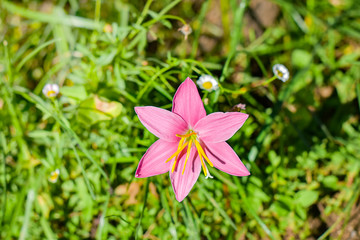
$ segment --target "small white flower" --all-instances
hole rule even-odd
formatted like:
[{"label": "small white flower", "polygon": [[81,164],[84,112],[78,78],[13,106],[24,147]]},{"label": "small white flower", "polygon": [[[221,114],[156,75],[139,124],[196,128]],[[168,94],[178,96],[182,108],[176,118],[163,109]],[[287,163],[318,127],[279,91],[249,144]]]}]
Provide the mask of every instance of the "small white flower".
[{"label": "small white flower", "polygon": [[185,36],[185,40],[187,40],[189,34],[190,35],[192,33],[192,29],[189,24],[186,24],[184,25],[180,28],[177,30],[179,31]]},{"label": "small white flower", "polygon": [[50,182],[55,183],[56,183],[60,174],[60,170],[58,169],[56,169],[56,170],[50,173],[50,177],[48,179]]},{"label": "small white flower", "polygon": [[43,89],[42,91],[44,95],[48,98],[52,98],[56,96],[59,92],[59,86],[56,84],[46,84]]},{"label": "small white flower", "polygon": [[215,78],[209,75],[202,75],[197,81],[198,86],[202,89],[209,91],[213,91],[219,88],[218,83],[215,79]]},{"label": "small white flower", "polygon": [[276,77],[282,81],[285,82],[288,80],[290,75],[289,76],[289,72],[288,70],[284,65],[280,64],[275,64],[273,67],[273,72]]}]

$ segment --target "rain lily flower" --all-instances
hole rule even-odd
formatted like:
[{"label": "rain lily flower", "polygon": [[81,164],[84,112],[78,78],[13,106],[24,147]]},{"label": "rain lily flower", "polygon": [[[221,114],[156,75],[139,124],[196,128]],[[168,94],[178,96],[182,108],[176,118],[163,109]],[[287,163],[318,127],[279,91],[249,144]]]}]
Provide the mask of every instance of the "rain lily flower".
[{"label": "rain lily flower", "polygon": [[213,91],[219,88],[218,83],[215,79],[215,78],[209,75],[202,75],[196,82],[198,86],[202,89],[209,91]]},{"label": "rain lily flower", "polygon": [[51,172],[50,175],[49,179],[48,180],[53,183],[56,183],[60,174],[60,170],[59,169],[55,169],[57,170]]},{"label": "rain lily flower", "polygon": [[207,115],[195,84],[189,77],[179,87],[173,99],[172,111],[150,106],[134,108],[142,124],[152,133],[160,139],[151,145],[140,161],[135,176],[138,178],[148,177],[169,172],[176,199],[180,202],[187,196],[198,178],[202,169],[206,177],[211,177],[207,164],[229,174],[237,176],[246,176],[250,174],[235,152],[225,141],[232,137],[235,133],[244,123],[249,115],[239,112],[218,112]]},{"label": "rain lily flower", "polygon": [[289,72],[288,70],[284,65],[280,64],[275,64],[273,67],[273,72],[276,77],[282,81],[285,82],[289,79]]},{"label": "rain lily flower", "polygon": [[59,92],[59,86],[56,84],[46,84],[43,89],[42,91],[44,95],[48,98],[52,98],[56,96]]},{"label": "rain lily flower", "polygon": [[185,40],[187,40],[189,34],[190,35],[192,33],[192,29],[189,24],[186,24],[184,25],[180,28],[177,30],[179,31],[185,36]]}]

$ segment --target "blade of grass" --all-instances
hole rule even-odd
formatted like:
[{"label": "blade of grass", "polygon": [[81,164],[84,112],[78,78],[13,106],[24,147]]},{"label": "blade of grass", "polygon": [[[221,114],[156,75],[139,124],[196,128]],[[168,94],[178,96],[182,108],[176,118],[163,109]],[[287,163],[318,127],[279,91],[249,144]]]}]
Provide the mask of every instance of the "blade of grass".
[{"label": "blade of grass", "polygon": [[200,236],[198,228],[196,227],[196,223],[194,219],[193,215],[189,208],[188,203],[186,197],[181,204],[182,204],[185,217],[185,223],[187,227],[187,230],[189,235],[189,239],[200,239]]},{"label": "blade of grass", "polygon": [[186,23],[186,21],[182,18],[177,16],[169,15],[164,15],[160,17],[157,17],[147,22],[145,22],[142,26],[145,28],[150,26],[162,20],[166,20],[168,19],[181,21],[180,22],[185,25]]},{"label": "blade of grass", "polygon": [[22,96],[29,101],[35,104],[37,108],[43,112],[43,113],[47,114],[55,119],[61,126],[69,135],[70,137],[74,138],[78,145],[81,150],[86,156],[97,168],[103,176],[105,179],[109,179],[107,175],[101,167],[93,158],[89,152],[85,147],[83,143],[77,135],[72,129],[69,122],[68,123],[67,119],[60,114],[59,113],[55,113],[53,109],[50,110],[50,106],[45,104],[45,103],[41,98],[34,94],[30,92],[27,89],[17,86],[15,87],[14,88],[14,92]]},{"label": "blade of grass", "polygon": [[155,89],[169,100],[172,101],[173,98],[172,97],[162,86],[156,83],[154,83],[155,86],[154,87]]},{"label": "blade of grass", "polygon": [[43,215],[40,220],[40,226],[41,224],[43,231],[44,229],[44,233],[47,239],[57,239],[57,238],[52,230],[50,225],[46,218]]},{"label": "blade of grass", "polygon": [[136,25],[140,25],[144,19],[148,12],[151,4],[152,4],[153,0],[147,0],[142,12],[140,16],[137,20],[135,24]]},{"label": "blade of grass", "polygon": [[[140,25],[144,19],[148,12],[151,4],[154,1],[152,0],[147,0],[143,9],[135,24],[135,26],[140,26]],[[129,38],[130,39],[131,39],[140,31],[138,30],[140,29],[136,28],[131,32],[130,31]]]},{"label": "blade of grass", "polygon": [[150,184],[148,177],[146,181],[145,194],[144,201],[141,213],[139,219],[135,232],[135,239],[137,240],[139,236],[139,233],[138,233],[141,226],[141,223],[143,216],[146,206],[148,198],[149,186],[149,182]]},{"label": "blade of grass", "polygon": [[261,60],[256,54],[252,54],[252,56],[255,60],[259,66],[262,73],[265,78],[267,75],[267,71],[264,65]]},{"label": "blade of grass", "polygon": [[34,90],[34,94],[39,95],[41,92],[46,83],[51,76],[59,71],[65,66],[69,63],[68,59],[65,59],[65,60],[58,63],[48,70],[45,75],[40,81],[37,85],[35,89]]},{"label": "blade of grass", "polygon": [[[160,20],[165,14],[179,3],[182,1],[180,0],[176,0],[171,2],[170,3],[160,11],[155,19],[149,20],[149,21],[144,23],[142,27],[144,28],[152,25]],[[137,28],[136,28],[132,30],[129,35],[129,39],[131,39],[141,30]],[[147,6],[145,6],[142,14],[141,15],[138,19],[137,22],[138,24],[136,25],[135,23],[135,26],[138,26],[143,20],[142,16],[144,12],[144,10],[148,11],[149,10],[145,8]],[[177,20],[181,21],[180,18]],[[152,3],[153,0],[151,0]]]},{"label": "blade of grass", "polygon": [[206,74],[211,75],[212,75],[210,71],[206,68],[202,62],[191,59],[184,59],[183,62],[190,63],[195,64],[193,65],[198,65]]},{"label": "blade of grass", "polygon": [[18,59],[22,57],[25,52],[32,46],[33,46],[35,42],[42,42],[40,39],[40,41],[38,40],[38,36],[34,35],[30,37],[29,37],[26,42],[23,43],[16,52],[12,56],[11,63],[13,64],[18,61]]},{"label": "blade of grass", "polygon": [[48,14],[19,7],[14,4],[7,1],[2,1],[2,5],[5,9],[11,13],[20,15],[20,16],[34,20],[42,22],[50,23],[55,24],[62,24],[74,27],[89,29],[93,30],[100,29],[102,24],[96,22],[92,20],[80,17],[67,15],[62,18],[58,18],[58,17],[51,14]]},{"label": "blade of grass", "polygon": [[356,91],[358,102],[358,106],[360,111],[360,82],[358,81],[356,85]]},{"label": "blade of grass", "polygon": [[158,177],[157,179],[158,179],[157,187],[159,191],[160,195],[160,200],[163,207],[168,215],[170,219],[170,224],[172,228],[175,231],[170,231],[171,234],[174,240],[177,240],[178,238],[176,228],[175,226],[177,222],[174,221],[177,220],[173,218],[171,214],[170,206],[169,205],[167,197],[166,199],[165,189],[162,189],[161,186],[161,182]]},{"label": "blade of grass", "polygon": [[355,184],[355,186],[353,190],[353,194],[348,203],[342,212],[342,213],[332,225],[318,238],[318,240],[322,240],[327,238],[341,221],[349,214],[354,204],[356,204],[358,197],[359,199],[360,193],[360,181],[358,178],[357,180],[357,184]]},{"label": "blade of grass", "polygon": [[139,101],[150,87],[152,85],[153,81],[155,81],[158,76],[164,73],[174,67],[175,66],[171,65],[168,67],[163,68],[154,74],[150,80],[146,82],[145,86],[143,86],[139,93],[137,97],[137,101]]},{"label": "blade of grass", "polygon": [[34,189],[29,189],[27,196],[27,198],[25,208],[25,214],[21,230],[19,238],[19,240],[25,240],[27,237],[28,233],[28,229],[29,225],[30,217],[32,210],[33,204],[35,197],[35,193]]},{"label": "blade of grass", "polygon": [[202,4],[199,15],[197,22],[198,21],[197,29],[195,29],[194,34],[194,38],[192,46],[191,59],[194,59],[196,55],[199,43],[199,39],[203,22],[204,22],[205,17],[209,7],[211,0],[207,0]]},{"label": "blade of grass", "polygon": [[237,230],[237,228],[235,224],[229,216],[225,211],[225,210],[221,208],[221,207],[212,196],[210,196],[206,190],[204,185],[200,183],[198,183],[199,185],[199,189],[202,194],[207,198],[214,207],[220,214],[231,227],[235,230]]},{"label": "blade of grass", "polygon": [[101,7],[101,0],[96,0],[95,9],[95,22],[98,24],[100,21],[100,15],[101,11],[100,13]]},{"label": "blade of grass", "polygon": [[106,200],[104,204],[102,213],[100,219],[97,231],[97,236],[96,238],[100,240],[101,239],[107,239],[107,236],[103,236],[103,231],[105,224],[105,218],[107,211],[108,206],[110,198],[110,194],[109,191],[106,197]]},{"label": "blade of grass", "polygon": [[17,142],[20,149],[20,153],[19,156],[20,160],[27,159],[28,159],[30,154],[28,148],[27,144],[24,139],[23,136],[23,131],[20,120],[18,117],[18,114],[14,105],[13,106],[12,91],[8,83],[12,84],[13,80],[13,75],[10,58],[7,45],[7,42],[4,41],[5,54],[5,58],[7,66],[7,70],[8,82],[6,82],[5,78],[1,77],[3,86],[1,86],[1,91],[4,99],[11,119],[12,125],[14,128],[16,133],[15,138]]},{"label": "blade of grass", "polygon": [[21,60],[21,62],[17,65],[16,70],[18,73],[22,67],[26,62],[32,58],[44,48],[53,43],[60,40],[61,39],[52,39],[42,44],[36,48]]},{"label": "blade of grass", "polygon": [[238,188],[237,187],[231,180],[225,177],[218,171],[211,171],[211,174],[215,176],[213,177],[215,177],[220,180],[228,186],[234,189]]},{"label": "blade of grass", "polygon": [[5,223],[5,219],[7,206],[7,192],[6,167],[6,160],[5,155],[8,153],[6,145],[7,145],[5,136],[3,132],[0,132],[0,141],[2,149],[3,149],[1,153],[0,154],[0,158],[3,163],[3,174],[0,174],[1,175],[3,176],[3,190],[2,203],[2,214],[0,222],[0,229],[3,229],[3,224]]},{"label": "blade of grass", "polygon": [[236,9],[234,19],[235,17],[234,27],[233,25],[234,32],[235,33],[231,35],[231,41],[230,50],[228,56],[224,65],[224,67],[220,77],[219,81],[222,82],[224,81],[226,76],[227,76],[230,63],[236,52],[236,47],[239,42],[241,37],[242,29],[243,24],[242,24],[245,11],[249,3],[249,0],[245,0],[240,2],[239,7]]},{"label": "blade of grass", "polygon": [[165,14],[169,11],[179,3],[182,1],[180,0],[174,0],[176,1],[172,1],[159,12],[158,16],[161,16]]},{"label": "blade of grass", "polygon": [[[45,169],[44,168],[40,169],[36,172],[36,177],[38,178],[35,178],[35,169],[30,167],[29,172],[29,180],[27,186],[25,186],[24,191],[24,192],[20,194],[24,195],[20,197],[20,202],[17,206],[17,207],[22,208],[22,201],[24,200],[26,191],[27,191],[27,197],[25,205],[25,213],[22,226],[21,229],[19,239],[27,239],[29,224],[31,219],[31,215],[33,207],[33,204],[38,191],[41,187],[44,177],[44,173]],[[19,215],[17,213],[15,216]]]},{"label": "blade of grass", "polygon": [[275,238],[272,234],[270,230],[267,226],[261,219],[259,216],[252,207],[248,199],[247,199],[245,191],[239,180],[239,178],[233,176],[233,180],[234,179],[242,201],[243,201],[245,206],[243,208],[244,210],[248,215],[253,217],[263,230],[268,236],[269,237],[274,240]]},{"label": "blade of grass", "polygon": [[225,41],[225,49],[228,50],[230,41],[229,42],[228,40],[230,37],[230,28],[229,30],[230,22],[231,14],[229,14],[230,10],[229,1],[220,1],[221,19],[222,24],[223,28],[223,32],[224,39],[226,39],[227,41]]},{"label": "blade of grass", "polygon": [[84,177],[85,183],[91,196],[93,200],[96,200],[96,197],[90,184],[90,182],[84,169],[80,158],[77,152],[76,147],[75,148],[73,144],[72,147],[72,148],[74,152],[76,159],[81,169],[83,177]]}]

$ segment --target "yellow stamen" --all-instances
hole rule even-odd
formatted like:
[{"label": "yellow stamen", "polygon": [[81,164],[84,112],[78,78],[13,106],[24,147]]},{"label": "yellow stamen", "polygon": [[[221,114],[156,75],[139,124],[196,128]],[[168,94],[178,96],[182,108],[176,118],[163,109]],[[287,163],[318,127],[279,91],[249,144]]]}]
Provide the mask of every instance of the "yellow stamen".
[{"label": "yellow stamen", "polygon": [[190,155],[190,152],[192,144],[192,140],[191,138],[188,145],[187,154],[186,152],[186,157],[183,170],[182,173],[183,174],[184,174],[185,168]]},{"label": "yellow stamen", "polygon": [[[172,167],[172,172],[174,172],[177,160],[178,160],[179,155],[176,155],[175,160]],[[177,151],[179,150],[185,140],[185,138],[181,138],[180,142],[179,143]]]},{"label": "yellow stamen", "polygon": [[197,149],[197,150],[201,163],[204,174],[206,177],[210,174],[206,166],[205,159],[211,167],[215,166],[213,164],[206,155],[203,148],[201,146],[197,137],[197,133],[192,131],[193,130],[189,130],[186,134],[182,135],[180,134],[176,134],[177,137],[181,138],[178,145],[177,151],[166,160],[166,162],[168,162],[175,157],[171,170],[172,174],[174,172],[181,152],[182,152],[187,145],[187,150],[184,164],[182,172],[182,176],[184,174],[186,166],[190,156],[191,150],[193,144],[194,142]]},{"label": "yellow stamen", "polygon": [[196,141],[195,142],[195,146],[196,146],[199,153],[204,157],[211,167],[213,167],[213,164],[206,155],[200,144]]},{"label": "yellow stamen", "polygon": [[175,160],[172,167],[172,174],[174,172],[177,160],[176,158]]},{"label": "yellow stamen", "polygon": [[191,132],[191,133],[183,135],[177,134],[176,135],[177,137],[186,138],[187,138],[193,135],[197,135],[196,134],[195,132]]},{"label": "yellow stamen", "polygon": [[167,163],[169,161],[180,153],[188,144],[187,142],[179,148],[172,156],[171,154],[171,158],[170,156],[166,161]]},{"label": "yellow stamen", "polygon": [[[179,143],[177,151],[178,150],[180,149],[180,148],[183,144],[185,140],[185,138],[182,138]],[[175,157],[178,158],[178,155]]]},{"label": "yellow stamen", "polygon": [[201,144],[196,144],[198,142],[195,142],[195,146],[196,146],[200,160],[201,160],[201,164],[204,172],[204,175],[207,176],[207,172],[205,167],[202,155],[200,150],[199,149],[199,145]]},{"label": "yellow stamen", "polygon": [[205,176],[207,176],[207,173],[205,165],[201,154],[199,154],[200,159],[203,171]]}]

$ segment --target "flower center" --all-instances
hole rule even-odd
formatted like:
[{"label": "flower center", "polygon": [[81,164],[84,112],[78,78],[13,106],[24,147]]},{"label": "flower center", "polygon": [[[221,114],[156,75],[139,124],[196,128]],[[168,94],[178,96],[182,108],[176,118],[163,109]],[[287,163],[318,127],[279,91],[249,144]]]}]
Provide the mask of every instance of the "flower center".
[{"label": "flower center", "polygon": [[210,82],[204,82],[202,86],[206,89],[208,90],[212,88],[213,84],[209,81]]},{"label": "flower center", "polygon": [[56,96],[56,92],[54,90],[50,90],[47,92],[47,96],[50,97],[54,95],[55,94]]},{"label": "flower center", "polygon": [[51,173],[49,179],[51,182],[56,182],[57,178],[58,180],[59,175],[59,171],[54,171],[52,172]]},{"label": "flower center", "polygon": [[192,130],[190,130],[184,135],[176,134],[177,137],[181,138],[178,145],[177,151],[166,160],[166,163],[175,157],[175,160],[172,167],[172,172],[174,172],[176,164],[178,160],[180,153],[187,147],[186,157],[185,160],[184,167],[182,171],[182,174],[184,174],[185,168],[190,155],[190,152],[193,145],[196,147],[201,163],[205,176],[209,175],[208,174],[208,171],[204,161],[204,158],[212,168],[213,167],[212,163],[206,155],[201,145],[197,136],[197,133]]},{"label": "flower center", "polygon": [[277,70],[277,74],[279,77],[283,77],[283,73],[279,70]]}]

